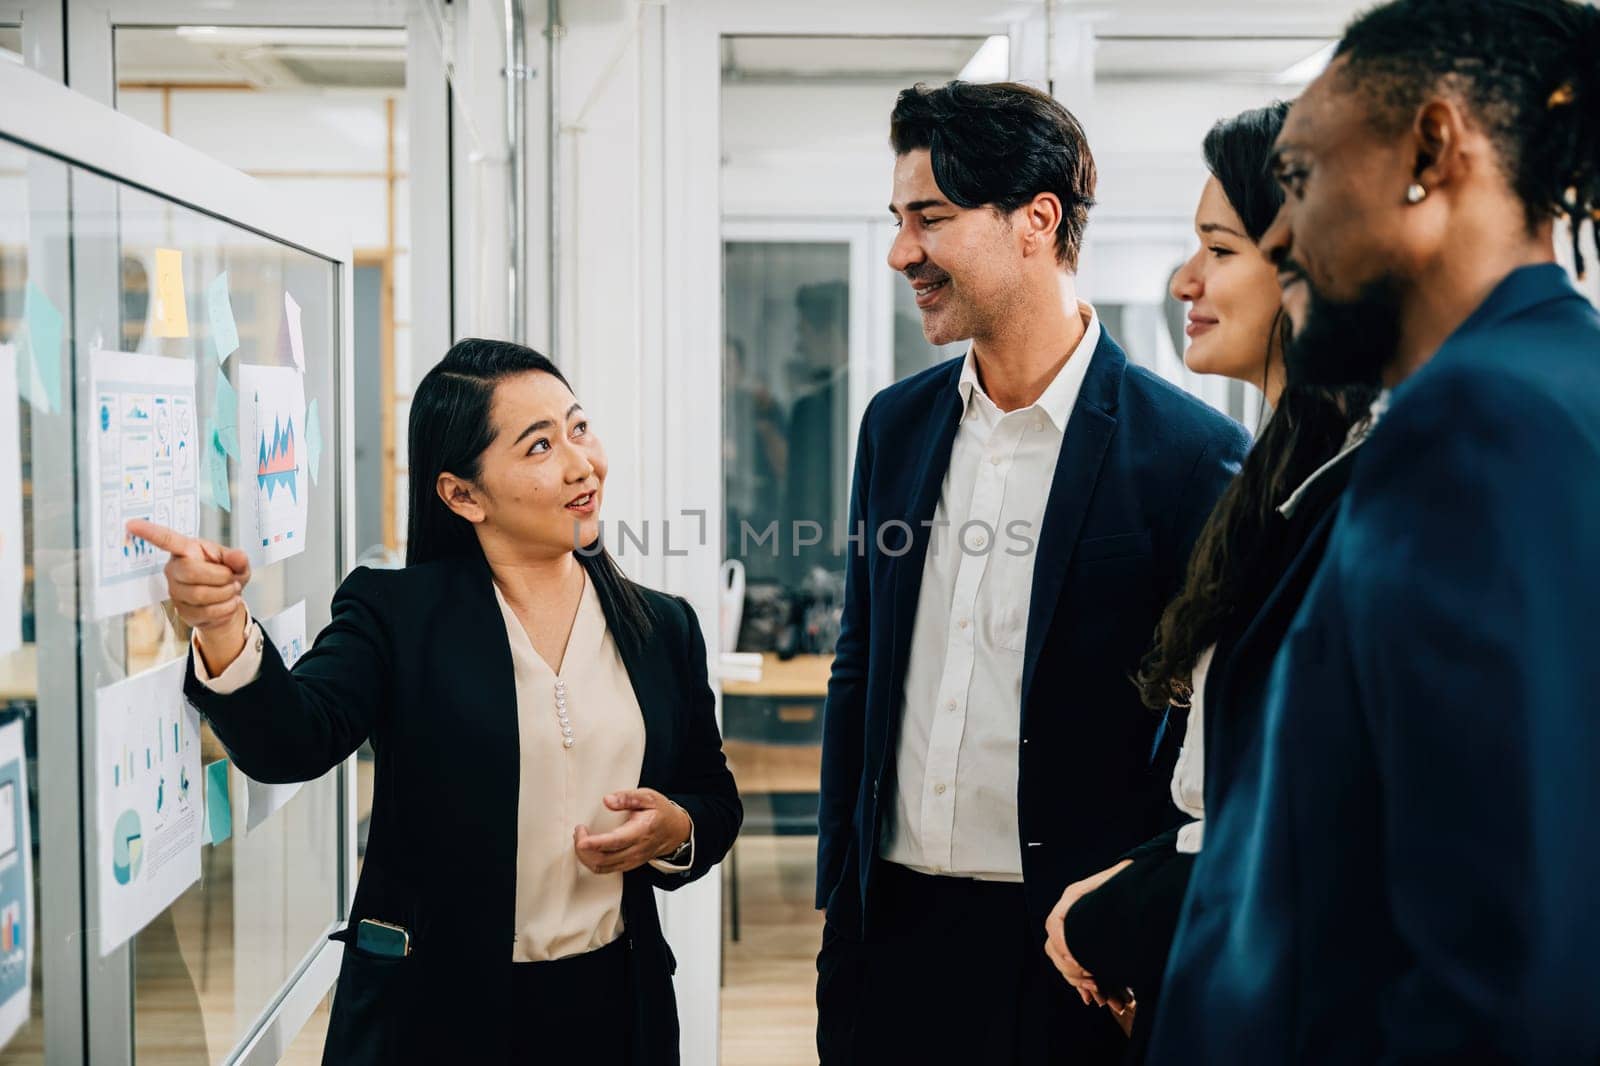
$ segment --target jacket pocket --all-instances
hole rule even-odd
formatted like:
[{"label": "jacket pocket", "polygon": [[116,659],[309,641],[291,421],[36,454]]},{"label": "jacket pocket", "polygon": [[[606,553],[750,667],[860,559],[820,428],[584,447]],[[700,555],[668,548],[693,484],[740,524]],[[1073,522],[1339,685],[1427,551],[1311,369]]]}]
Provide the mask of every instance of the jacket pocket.
[{"label": "jacket pocket", "polygon": [[367,1066],[404,1062],[405,1042],[403,1028],[412,1011],[417,964],[416,956],[379,956],[355,947],[353,924],[328,936],[345,947],[336,985],[323,1062]]}]

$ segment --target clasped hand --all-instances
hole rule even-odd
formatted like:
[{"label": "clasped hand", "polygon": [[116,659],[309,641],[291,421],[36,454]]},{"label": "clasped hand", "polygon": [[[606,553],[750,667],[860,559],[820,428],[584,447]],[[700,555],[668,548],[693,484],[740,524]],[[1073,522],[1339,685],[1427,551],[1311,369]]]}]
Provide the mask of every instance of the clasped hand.
[{"label": "clasped hand", "polygon": [[1124,860],[1111,868],[1068,886],[1047,918],[1045,925],[1047,936],[1045,948],[1048,957],[1067,981],[1078,993],[1085,1004],[1108,1005],[1120,1015],[1129,1007],[1132,997],[1125,988],[1108,994],[1102,991],[1093,975],[1074,958],[1065,942],[1064,923],[1067,912],[1080,898],[1101,886],[1130,864],[1131,860]]},{"label": "clasped hand", "polygon": [[580,862],[594,873],[605,874],[631,871],[653,860],[670,855],[690,838],[693,824],[685,811],[655,790],[642,788],[614,793],[606,796],[603,801],[608,810],[630,812],[625,822],[616,829],[600,834],[593,834],[582,824],[574,829],[575,850]]}]

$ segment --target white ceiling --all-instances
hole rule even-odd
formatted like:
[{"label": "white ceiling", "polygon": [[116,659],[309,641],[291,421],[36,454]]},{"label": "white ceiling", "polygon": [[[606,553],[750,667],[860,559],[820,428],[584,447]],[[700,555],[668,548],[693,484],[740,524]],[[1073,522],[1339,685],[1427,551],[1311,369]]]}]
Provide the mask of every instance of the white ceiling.
[{"label": "white ceiling", "polygon": [[904,84],[920,80],[945,81],[954,78],[985,42],[985,37],[772,37],[724,37],[722,66],[724,81],[849,81],[886,80]]},{"label": "white ceiling", "polygon": [[1335,42],[1332,37],[1298,36],[1268,38],[1187,36],[1183,37],[1101,37],[1096,40],[1095,71],[1097,80],[1112,81],[1171,79],[1275,83],[1293,80],[1294,69]]},{"label": "white ceiling", "polygon": [[[941,82],[955,77],[983,43],[983,38],[762,37],[730,37],[723,40],[723,76],[725,82],[892,82],[903,85],[922,80]],[[1332,43],[1332,36],[1301,32],[1269,36],[1181,35],[1099,35],[1096,42],[1095,69],[1098,81],[1181,80],[1273,84],[1286,84],[1285,75]]]},{"label": "white ceiling", "polygon": [[322,87],[395,89],[404,87],[405,31],[401,29],[323,29],[206,27],[194,26],[171,28],[118,28],[114,44],[119,82],[242,83],[259,88]]}]

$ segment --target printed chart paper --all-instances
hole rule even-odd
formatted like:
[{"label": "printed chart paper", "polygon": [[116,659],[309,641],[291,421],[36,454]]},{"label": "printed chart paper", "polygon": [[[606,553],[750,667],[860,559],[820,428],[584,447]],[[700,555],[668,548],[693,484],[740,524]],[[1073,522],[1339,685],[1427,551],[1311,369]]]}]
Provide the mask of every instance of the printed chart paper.
[{"label": "printed chart paper", "polygon": [[[277,649],[286,666],[292,668],[306,649],[306,624],[305,601],[302,600],[270,619],[262,620],[261,625],[267,637]],[[302,783],[280,784],[265,784],[257,782],[246,775],[246,831],[253,831],[290,800],[302,787]]]},{"label": "printed chart paper", "polygon": [[94,779],[97,791],[99,938],[101,956],[111,953],[162,912],[200,876],[202,811],[199,716],[181,694],[187,659],[180,659],[96,691]]},{"label": "printed chart paper", "polygon": [[21,621],[24,584],[24,542],[22,512],[20,445],[19,401],[16,350],[12,345],[0,345],[0,411],[11,417],[0,418],[0,654],[11,652],[21,645]]},{"label": "printed chart paper", "polygon": [[23,726],[20,720],[0,728],[0,1047],[4,1046],[29,1019],[34,933],[30,827]]},{"label": "printed chart paper", "polygon": [[290,367],[240,366],[239,370],[238,433],[242,456],[238,490],[239,543],[257,566],[274,563],[305,550],[309,488],[302,430],[305,408],[302,374]]},{"label": "printed chart paper", "polygon": [[167,596],[162,570],[169,556],[126,531],[127,520],[141,517],[191,536],[198,534],[197,462],[199,447],[195,401],[194,365],[188,360],[96,350],[92,359],[92,388],[88,391],[93,505],[92,510],[95,580],[95,618],[102,619],[158,602]]}]

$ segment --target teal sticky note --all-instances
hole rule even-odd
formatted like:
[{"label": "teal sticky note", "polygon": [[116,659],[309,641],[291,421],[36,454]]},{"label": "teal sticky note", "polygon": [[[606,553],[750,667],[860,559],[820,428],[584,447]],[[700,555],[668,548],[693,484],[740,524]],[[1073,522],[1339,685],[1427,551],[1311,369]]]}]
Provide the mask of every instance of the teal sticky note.
[{"label": "teal sticky note", "polygon": [[210,453],[211,467],[211,495],[214,505],[224,511],[231,513],[231,491],[228,478],[227,456],[222,447],[219,430],[214,430],[209,440],[210,445],[206,450]]},{"label": "teal sticky note", "polygon": [[217,845],[229,839],[232,831],[231,801],[229,791],[228,759],[222,759],[205,766],[205,825],[203,834],[208,844]]},{"label": "teal sticky note", "polygon": [[24,312],[31,355],[32,373],[25,372],[20,376],[23,382],[28,383],[27,391],[32,404],[47,412],[61,410],[61,351],[64,321],[61,312],[30,279],[25,287]]},{"label": "teal sticky note", "polygon": [[216,504],[212,495],[212,481],[211,470],[213,449],[211,443],[215,436],[215,427],[209,416],[203,423],[202,445],[198,454],[199,467],[196,484],[198,498],[201,505],[215,508]]},{"label": "teal sticky note", "polygon": [[320,459],[323,445],[318,401],[313,398],[307,409],[305,430],[310,474],[313,484],[318,483],[320,470]]},{"label": "teal sticky note", "polygon": [[225,374],[219,370],[216,382],[213,415],[218,440],[224,452],[237,461],[240,457],[238,443],[238,396]]},{"label": "teal sticky note", "polygon": [[206,296],[211,335],[219,364],[224,362],[240,345],[236,322],[231,305],[227,271],[223,271],[208,286]]}]

